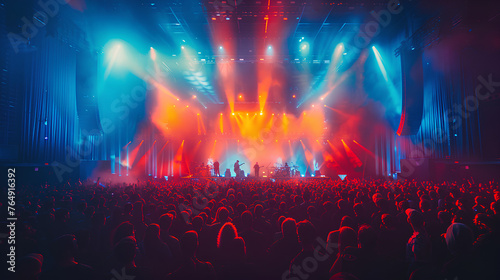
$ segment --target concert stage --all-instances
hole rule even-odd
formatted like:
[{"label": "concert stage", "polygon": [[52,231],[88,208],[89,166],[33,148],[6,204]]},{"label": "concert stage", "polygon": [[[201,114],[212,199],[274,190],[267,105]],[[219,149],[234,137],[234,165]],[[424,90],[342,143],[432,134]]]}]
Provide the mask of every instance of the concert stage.
[{"label": "concert stage", "polygon": [[[323,175],[319,177],[282,177],[278,178],[268,177],[257,177],[253,176],[243,177],[203,177],[189,176],[178,178],[170,178],[167,180],[188,180],[199,181],[203,180],[216,181],[227,181],[231,180],[242,181],[270,181],[274,182],[294,180],[300,181],[321,180],[328,180],[333,178]],[[332,179],[336,180],[341,179],[337,177]]]},{"label": "concert stage", "polygon": [[[220,175],[225,176],[228,168],[234,179],[234,163],[239,160],[244,175],[253,174],[256,163],[261,167],[260,177],[313,178],[317,170],[331,179],[346,173],[350,177],[435,179],[477,176],[483,178],[496,176],[497,166],[490,163],[500,160],[498,120],[500,116],[498,90],[500,55],[497,43],[499,18],[496,10],[477,5],[493,15],[470,20],[481,13],[466,5],[467,17],[448,7],[440,7],[449,14],[439,16],[436,9],[421,17],[410,11],[427,11],[414,0],[388,7],[386,1],[248,1],[168,1],[88,1],[88,8],[65,5],[58,8],[57,20],[49,20],[36,1],[10,1],[0,9],[0,29],[5,33],[0,62],[0,91],[4,97],[0,101],[0,161],[11,167],[17,164],[31,164],[19,168],[32,176],[20,179],[58,183],[96,177],[133,181],[137,178],[213,178],[215,163],[219,164]],[[113,18],[108,17],[108,9],[115,9]],[[137,18],[131,19],[127,15],[139,12]],[[463,163],[472,159],[478,164]]]}]

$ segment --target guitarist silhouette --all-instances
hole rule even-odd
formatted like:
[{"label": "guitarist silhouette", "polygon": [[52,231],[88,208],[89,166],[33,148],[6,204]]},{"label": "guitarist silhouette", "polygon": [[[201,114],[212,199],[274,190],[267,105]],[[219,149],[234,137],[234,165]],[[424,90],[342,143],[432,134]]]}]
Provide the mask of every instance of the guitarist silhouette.
[{"label": "guitarist silhouette", "polygon": [[237,160],[234,165],[234,172],[236,173],[236,177],[240,177],[240,166],[245,164],[246,163],[239,164],[239,160]]}]

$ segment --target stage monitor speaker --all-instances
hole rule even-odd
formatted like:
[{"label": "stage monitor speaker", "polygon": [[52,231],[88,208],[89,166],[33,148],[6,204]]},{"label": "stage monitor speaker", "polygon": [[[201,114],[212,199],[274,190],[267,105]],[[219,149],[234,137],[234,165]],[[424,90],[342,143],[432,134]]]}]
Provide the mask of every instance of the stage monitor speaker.
[{"label": "stage monitor speaker", "polygon": [[97,56],[89,51],[82,51],[77,53],[76,70],[76,96],[77,110],[80,128],[88,135],[93,135],[100,134],[102,130],[101,128],[98,105],[97,92]]},{"label": "stage monitor speaker", "polygon": [[415,135],[419,130],[421,124],[423,113],[423,81],[422,52],[411,47],[403,46],[400,53],[401,57],[402,79],[402,108],[401,117],[397,133],[399,135]]}]

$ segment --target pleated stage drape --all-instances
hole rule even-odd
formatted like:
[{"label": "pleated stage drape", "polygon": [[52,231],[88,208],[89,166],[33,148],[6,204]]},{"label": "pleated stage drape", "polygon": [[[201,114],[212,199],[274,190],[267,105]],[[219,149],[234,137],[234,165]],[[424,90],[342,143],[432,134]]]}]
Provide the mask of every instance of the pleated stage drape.
[{"label": "pleated stage drape", "polygon": [[16,61],[22,61],[23,86],[19,94],[23,95],[22,139],[20,144],[21,156],[20,161],[27,162],[43,162],[64,161],[68,158],[78,158],[78,138],[79,134],[77,118],[75,87],[75,72],[76,62],[75,49],[52,37],[47,37],[42,33],[35,37],[37,48],[34,52],[16,54]]}]

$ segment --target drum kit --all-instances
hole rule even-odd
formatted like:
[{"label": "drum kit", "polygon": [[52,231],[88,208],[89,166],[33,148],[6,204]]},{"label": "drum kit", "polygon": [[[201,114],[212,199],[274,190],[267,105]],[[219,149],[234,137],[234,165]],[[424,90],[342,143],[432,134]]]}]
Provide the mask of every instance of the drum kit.
[{"label": "drum kit", "polygon": [[194,169],[193,175],[197,177],[209,177],[213,175],[213,165],[209,164],[206,165],[203,163],[199,164],[195,164]]},{"label": "drum kit", "polygon": [[268,174],[275,178],[281,178],[294,177],[298,174],[300,174],[298,171],[298,166],[293,164],[293,161],[289,167],[286,163],[284,165],[279,163],[275,163],[273,167],[268,167]]}]

